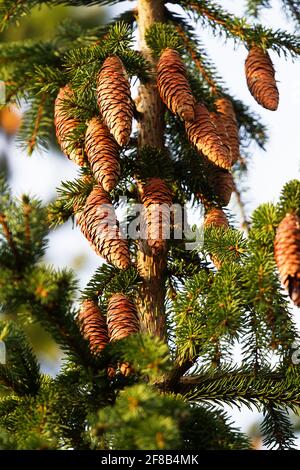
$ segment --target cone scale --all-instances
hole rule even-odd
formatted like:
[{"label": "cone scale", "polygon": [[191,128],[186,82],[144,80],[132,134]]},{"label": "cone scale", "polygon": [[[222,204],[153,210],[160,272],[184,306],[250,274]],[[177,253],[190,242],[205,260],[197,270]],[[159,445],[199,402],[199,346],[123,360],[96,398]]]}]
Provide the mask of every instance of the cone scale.
[{"label": "cone scale", "polygon": [[84,158],[83,151],[81,147],[73,143],[71,138],[72,134],[75,130],[79,123],[79,120],[70,116],[64,107],[66,101],[73,97],[73,92],[70,86],[66,84],[66,86],[60,89],[55,101],[54,112],[54,122],[57,140],[60,146],[62,151],[69,159],[73,161],[81,167],[84,163]]},{"label": "cone scale", "polygon": [[189,83],[187,78],[185,66],[178,52],[172,49],[168,48],[162,52],[157,65],[157,85],[161,98],[171,112],[179,115],[182,120],[187,121],[193,121],[195,117],[195,110],[194,112],[195,103]]},{"label": "cone scale", "polygon": [[291,299],[296,306],[300,307],[300,219],[295,213],[288,213],[278,226],[275,238],[274,249],[275,258],[282,282],[288,292]]},{"label": "cone scale", "polygon": [[127,269],[130,264],[130,257],[127,239],[122,239],[114,209],[109,196],[100,185],[96,185],[86,200],[84,211],[80,216],[81,222],[80,226],[85,236],[94,246],[97,253],[120,269]]},{"label": "cone scale", "polygon": [[200,154],[202,154],[206,157],[213,163],[223,169],[231,169],[231,158],[229,149],[222,141],[219,135],[216,127],[212,121],[208,110],[205,105],[198,103],[195,108],[195,120],[190,123],[185,123],[186,132],[190,141]]},{"label": "cone scale", "polygon": [[249,52],[245,64],[245,69],[248,88],[255,100],[266,109],[274,111],[278,108],[279,100],[279,94],[275,78],[275,72],[273,64],[267,51],[263,51],[260,47],[252,47]]},{"label": "cone scale", "polygon": [[127,145],[131,134],[133,113],[133,106],[131,97],[130,86],[124,66],[121,60],[116,56],[109,56],[104,62],[97,78],[97,89],[98,105],[105,123],[117,142],[121,147]]},{"label": "cone scale", "polygon": [[106,126],[99,118],[95,117],[89,122],[86,133],[85,142],[85,149],[93,173],[95,178],[105,191],[109,192],[114,189],[120,176],[119,147]]},{"label": "cone scale", "polygon": [[105,318],[101,312],[97,304],[92,300],[84,300],[81,306],[80,312],[78,318],[81,330],[84,337],[89,342],[91,353],[98,353],[102,351],[106,346],[109,342],[108,332]]}]

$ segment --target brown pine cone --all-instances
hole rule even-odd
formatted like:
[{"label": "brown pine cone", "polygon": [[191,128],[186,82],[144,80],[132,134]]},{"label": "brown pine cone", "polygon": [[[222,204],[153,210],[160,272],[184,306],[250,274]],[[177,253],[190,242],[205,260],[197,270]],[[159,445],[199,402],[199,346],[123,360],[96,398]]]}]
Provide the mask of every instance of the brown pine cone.
[{"label": "brown pine cone", "polygon": [[114,189],[118,181],[120,175],[119,152],[119,147],[106,126],[99,118],[95,117],[89,122],[86,133],[85,144],[85,148],[91,168],[95,178],[105,191],[109,192]]},{"label": "brown pine cone", "polygon": [[300,219],[295,213],[288,213],[280,223],[277,229],[274,246],[275,258],[282,282],[289,293],[290,297],[296,306],[300,307]]},{"label": "brown pine cone", "polygon": [[232,161],[232,164],[236,163],[240,158],[239,141],[239,134],[238,125],[234,109],[231,101],[225,98],[221,98],[216,101],[216,105],[217,111],[222,118],[223,124],[225,128],[228,139],[226,142],[230,149]]},{"label": "brown pine cone", "polygon": [[147,234],[147,241],[148,245],[151,249],[153,254],[158,254],[165,251],[166,247],[166,239],[168,235],[168,228],[171,224],[170,209],[169,209],[172,204],[172,193],[165,181],[159,178],[149,178],[142,187],[141,192],[141,201],[145,210],[145,227]]},{"label": "brown pine cone", "polygon": [[246,77],[249,90],[256,101],[266,109],[274,111],[278,108],[279,100],[279,94],[275,78],[275,72],[273,64],[267,51],[255,46],[250,49],[245,64]]},{"label": "brown pine cone", "polygon": [[127,77],[126,71],[120,59],[116,56],[109,56],[104,62],[98,76],[97,83],[97,92],[99,109],[108,128],[120,146],[127,145],[131,134],[133,113],[133,107],[130,90],[130,84]]},{"label": "brown pine cone", "polygon": [[66,86],[60,89],[55,101],[54,116],[54,122],[56,133],[57,140],[60,146],[62,151],[69,159],[73,161],[80,166],[84,166],[84,157],[83,150],[80,146],[76,146],[72,140],[71,136],[74,131],[79,124],[79,120],[72,117],[68,113],[64,108],[64,102],[70,100],[73,94],[73,92],[70,86],[66,84]]},{"label": "brown pine cone", "polygon": [[108,261],[120,269],[127,269],[130,264],[130,255],[127,240],[121,238],[121,234],[119,230],[114,208],[111,202],[109,195],[100,185],[96,185],[86,200],[83,216],[85,222],[80,221],[79,224],[85,236],[95,247],[95,251]]},{"label": "brown pine cone", "polygon": [[118,294],[113,294],[109,300],[107,312],[107,320],[108,330],[110,341],[116,341],[126,337],[139,331],[139,321],[137,312],[135,304],[125,295],[120,293]]},{"label": "brown pine cone", "polygon": [[185,66],[178,52],[172,49],[168,48],[162,52],[157,65],[157,85],[161,98],[166,105],[174,114],[178,114],[183,121],[194,121],[194,110],[195,102],[187,77]]},{"label": "brown pine cone", "polygon": [[186,132],[190,141],[196,148],[199,152],[205,156],[216,165],[227,170],[231,168],[231,159],[228,147],[225,146],[217,132],[216,128],[210,117],[210,115],[205,105],[198,103],[195,108],[195,120],[190,123],[185,123]]},{"label": "brown pine cone", "polygon": [[234,190],[234,181],[232,175],[229,171],[224,170],[208,162],[204,165],[208,183],[212,191],[216,197],[218,202],[223,206],[227,206],[230,201],[232,193]]},{"label": "brown pine cone", "polygon": [[109,342],[108,332],[105,318],[102,314],[97,304],[92,300],[83,300],[78,318],[81,330],[84,337],[89,343],[91,352],[96,354],[102,351],[106,346]]},{"label": "brown pine cone", "polygon": [[218,228],[222,227],[224,228],[228,228],[229,226],[228,221],[226,215],[222,209],[218,208],[213,208],[205,215],[205,219],[204,226],[207,227],[212,226]]}]

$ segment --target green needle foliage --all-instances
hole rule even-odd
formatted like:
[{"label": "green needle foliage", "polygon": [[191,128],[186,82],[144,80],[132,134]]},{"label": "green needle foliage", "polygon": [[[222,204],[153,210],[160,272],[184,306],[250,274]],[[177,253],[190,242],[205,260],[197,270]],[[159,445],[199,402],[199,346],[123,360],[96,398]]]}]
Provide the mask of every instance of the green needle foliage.
[{"label": "green needle foliage", "polygon": [[[186,239],[169,241],[163,273],[159,281],[155,278],[160,263],[145,276],[140,268],[141,258],[140,242],[129,240],[132,266],[123,272],[109,263],[101,263],[81,293],[78,289],[76,274],[68,269],[56,270],[44,262],[49,231],[73,219],[74,227],[96,182],[87,160],[74,180],[61,182],[56,199],[47,206],[30,196],[13,197],[5,178],[0,179],[0,303],[1,307],[0,340],[6,351],[0,367],[0,449],[185,449],[230,450],[249,449],[252,445],[224,412],[224,406],[245,406],[265,414],[261,429],[266,447],[274,449],[293,449],[295,437],[289,415],[298,412],[300,404],[300,367],[294,362],[297,333],[287,293],[281,287],[274,256],[274,241],[277,227],[288,212],[300,215],[300,182],[295,179],[284,186],[278,203],[261,204],[252,214],[247,235],[236,229],[229,210],[225,210],[230,227],[205,226],[204,245],[191,251],[185,249]],[[268,0],[247,0],[245,17],[236,17],[214,1],[182,0],[174,3],[183,8],[175,10],[162,1],[163,18],[146,28],[144,45],[147,55],[136,49],[136,30],[139,26],[138,10],[127,11],[107,25],[90,28],[67,19],[57,28],[55,35],[43,41],[37,39],[1,43],[0,48],[0,77],[6,84],[6,104],[18,102],[24,108],[23,123],[17,139],[28,152],[54,145],[54,103],[59,89],[69,83],[74,93],[63,105],[65,112],[76,119],[77,125],[71,137],[71,142],[83,148],[88,121],[99,114],[96,97],[97,78],[100,69],[107,56],[116,55],[122,60],[131,84],[153,92],[154,74],[153,63],[166,48],[176,49],[184,61],[193,95],[213,112],[219,97],[231,99],[236,114],[242,156],[232,170],[237,191],[241,176],[247,169],[247,150],[252,142],[264,149],[268,138],[266,126],[253,111],[229,91],[196,31],[197,22],[226,41],[230,39],[248,48],[255,45],[295,59],[300,55],[300,36],[266,27],[250,20],[272,5]],[[221,208],[218,196],[207,175],[208,162],[191,147],[182,121],[167,110],[164,114],[164,147],[157,148],[140,142],[139,133],[146,110],[140,108],[138,99],[133,103],[135,124],[129,145],[120,150],[121,179],[110,195],[115,208],[121,208],[126,195],[129,206],[129,220],[133,219],[132,210],[139,199],[140,184],[150,178],[163,178],[172,190],[174,203],[190,205],[200,213],[199,203],[204,201],[205,209]],[[121,293],[136,303],[138,312],[142,309],[141,292],[154,285],[154,290],[164,289],[159,314],[166,326],[166,335],[150,335],[147,329],[110,343],[99,352],[91,349],[91,335],[84,335],[78,319],[80,301],[94,300],[106,320],[112,295]],[[34,351],[26,337],[26,324],[37,322],[52,336],[64,354],[63,366],[55,378],[42,373]],[[92,5],[113,5],[115,1],[56,0],[52,2],[35,0],[3,0],[0,7],[0,24],[2,29],[19,21],[35,7],[43,4],[88,7]],[[300,22],[299,1],[286,0],[281,5],[299,28]],[[242,353],[237,364],[237,344]]]}]

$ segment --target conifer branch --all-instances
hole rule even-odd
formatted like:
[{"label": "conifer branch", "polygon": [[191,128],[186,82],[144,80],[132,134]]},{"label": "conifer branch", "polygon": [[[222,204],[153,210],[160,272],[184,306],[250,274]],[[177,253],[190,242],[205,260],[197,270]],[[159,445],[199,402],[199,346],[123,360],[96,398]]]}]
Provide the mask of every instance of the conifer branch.
[{"label": "conifer branch", "polygon": [[190,55],[195,65],[209,86],[211,91],[214,95],[218,94],[219,87],[213,78],[211,73],[207,70],[203,62],[201,57],[193,43],[182,26],[178,24],[176,26],[176,30],[179,35],[180,36],[187,51]]},{"label": "conifer branch", "polygon": [[46,99],[46,94],[45,94],[41,96],[41,97],[36,116],[32,133],[28,141],[27,140],[28,152],[30,156],[34,150],[36,146],[38,133],[40,128],[41,123],[44,111],[44,107]]},{"label": "conifer branch", "polygon": [[298,36],[293,35],[281,30],[274,30],[258,25],[250,25],[245,18],[239,18],[229,13],[219,5],[213,2],[207,2],[203,0],[183,0],[182,3],[185,8],[193,10],[198,18],[205,23],[205,21],[215,30],[218,25],[218,32],[234,39],[239,40],[250,46],[250,45],[255,44],[267,49],[271,48],[280,55],[281,50],[285,55],[290,54],[293,58],[300,54],[300,40]]}]

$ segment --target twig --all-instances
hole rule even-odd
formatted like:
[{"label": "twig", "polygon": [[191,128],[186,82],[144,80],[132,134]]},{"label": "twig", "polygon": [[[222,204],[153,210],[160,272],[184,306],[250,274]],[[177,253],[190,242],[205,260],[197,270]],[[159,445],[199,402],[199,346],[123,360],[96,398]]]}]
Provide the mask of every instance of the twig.
[{"label": "twig", "polygon": [[242,200],[242,198],[241,193],[237,187],[235,181],[234,184],[234,192],[236,196],[238,206],[239,206],[240,211],[242,220],[242,222],[241,226],[245,231],[247,235],[249,232],[250,226],[250,222],[247,217],[245,209],[244,203]]},{"label": "twig", "polygon": [[32,135],[28,142],[29,153],[30,155],[33,151],[36,144],[37,136],[39,129],[43,113],[45,101],[46,99],[46,94],[43,94],[38,110],[35,121],[35,123]]},{"label": "twig", "polygon": [[5,238],[6,238],[9,245],[14,256],[16,256],[15,257],[17,261],[19,257],[18,252],[15,245],[12,234],[9,228],[5,214],[1,213],[0,214],[0,223],[2,226],[3,231]]},{"label": "twig", "polygon": [[176,30],[179,35],[182,39],[186,49],[194,62],[200,73],[204,78],[210,87],[213,94],[217,95],[218,93],[218,87],[214,80],[209,75],[209,74],[206,69],[197,52],[193,46],[192,48],[190,41],[181,25],[176,25]]}]

